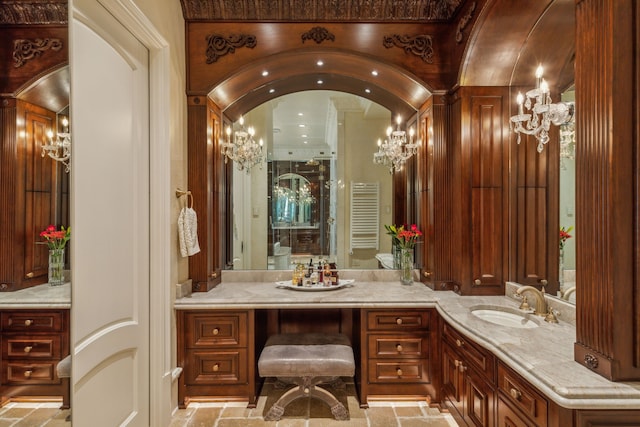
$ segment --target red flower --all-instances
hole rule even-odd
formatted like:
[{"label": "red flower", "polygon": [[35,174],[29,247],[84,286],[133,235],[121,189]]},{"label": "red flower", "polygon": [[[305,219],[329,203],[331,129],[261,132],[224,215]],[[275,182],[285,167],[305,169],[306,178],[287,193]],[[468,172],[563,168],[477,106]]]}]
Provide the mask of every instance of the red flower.
[{"label": "red flower", "polygon": [[43,231],[39,235],[45,239],[49,249],[63,249],[70,238],[70,228],[66,228],[66,229],[62,226],[60,230],[56,230],[56,226],[50,225]]},{"label": "red flower", "polygon": [[387,234],[391,235],[393,240],[395,244],[401,248],[410,249],[414,247],[416,242],[418,238],[422,236],[422,232],[418,228],[416,224],[413,224],[409,226],[404,225],[397,228],[395,225],[390,226],[384,225],[388,232]]}]

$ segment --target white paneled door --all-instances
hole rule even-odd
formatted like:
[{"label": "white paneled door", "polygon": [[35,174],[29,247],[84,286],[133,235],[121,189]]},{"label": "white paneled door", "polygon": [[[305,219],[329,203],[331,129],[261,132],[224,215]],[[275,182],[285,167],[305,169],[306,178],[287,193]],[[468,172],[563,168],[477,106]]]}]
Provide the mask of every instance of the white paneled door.
[{"label": "white paneled door", "polygon": [[72,425],[81,427],[150,426],[149,392],[150,195],[149,162],[149,51],[96,0],[73,0],[71,26],[71,124],[73,151],[71,178],[72,206],[72,311],[71,332],[72,362]]}]

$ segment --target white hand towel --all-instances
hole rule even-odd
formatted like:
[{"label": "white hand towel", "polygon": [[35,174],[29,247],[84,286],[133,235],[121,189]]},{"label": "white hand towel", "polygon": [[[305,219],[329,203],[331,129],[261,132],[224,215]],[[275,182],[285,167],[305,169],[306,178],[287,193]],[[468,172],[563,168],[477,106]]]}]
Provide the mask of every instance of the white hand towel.
[{"label": "white hand towel", "polygon": [[193,255],[200,252],[197,233],[197,215],[194,209],[185,206],[180,212],[178,220],[178,231],[181,256],[184,257]]}]

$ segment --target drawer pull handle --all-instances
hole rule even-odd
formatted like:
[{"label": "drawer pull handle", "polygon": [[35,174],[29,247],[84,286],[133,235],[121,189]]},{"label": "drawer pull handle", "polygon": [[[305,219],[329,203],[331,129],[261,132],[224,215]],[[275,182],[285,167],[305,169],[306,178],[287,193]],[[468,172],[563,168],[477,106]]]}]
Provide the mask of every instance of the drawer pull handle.
[{"label": "drawer pull handle", "polygon": [[464,342],[459,339],[456,339],[456,346],[458,347],[462,347],[464,346]]},{"label": "drawer pull handle", "polygon": [[396,371],[398,376],[402,376],[403,374],[403,372],[401,368],[397,368],[397,370]]},{"label": "drawer pull handle", "polygon": [[457,368],[462,364],[459,360],[454,360],[454,366]]},{"label": "drawer pull handle", "polygon": [[459,367],[459,372],[463,373],[464,372],[467,370],[467,367],[462,364],[464,363],[460,362],[459,366],[458,369]]},{"label": "drawer pull handle", "polygon": [[519,401],[520,400],[522,395],[520,391],[519,390],[515,388],[511,388],[509,392],[512,398]]},{"label": "drawer pull handle", "polygon": [[211,278],[216,279],[218,275],[217,272],[212,272],[210,275]]},{"label": "drawer pull handle", "polygon": [[480,279],[475,279],[474,284],[477,285],[481,285],[481,283],[482,283]]},{"label": "drawer pull handle", "polygon": [[396,320],[396,324],[399,325],[401,325],[403,322],[402,318],[397,318]]},{"label": "drawer pull handle", "polygon": [[30,327],[33,323],[33,320],[29,319],[28,319],[24,321],[24,325],[28,327],[29,325]]},{"label": "drawer pull handle", "polygon": [[220,367],[218,363],[217,363],[213,365],[213,370],[214,372],[218,372]]},{"label": "drawer pull handle", "polygon": [[28,278],[32,278],[34,277],[34,273],[32,272],[30,272],[26,274],[27,279]]},{"label": "drawer pull handle", "polygon": [[214,328],[212,333],[214,334],[212,335],[218,335],[220,331],[219,328]]},{"label": "drawer pull handle", "polygon": [[32,346],[25,346],[24,349],[24,353],[30,353],[32,349]]},{"label": "drawer pull handle", "polygon": [[27,378],[31,378],[33,372],[32,370],[28,370],[24,372],[24,377]]},{"label": "drawer pull handle", "polygon": [[396,347],[396,348],[398,352],[402,352],[403,350],[403,349],[402,345],[398,344]]}]

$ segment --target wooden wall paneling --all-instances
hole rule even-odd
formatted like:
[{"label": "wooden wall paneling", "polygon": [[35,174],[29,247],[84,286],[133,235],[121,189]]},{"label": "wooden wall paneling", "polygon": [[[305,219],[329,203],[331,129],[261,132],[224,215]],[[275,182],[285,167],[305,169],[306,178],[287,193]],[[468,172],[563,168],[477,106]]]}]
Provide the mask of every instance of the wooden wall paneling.
[{"label": "wooden wall paneling", "polygon": [[431,195],[431,190],[433,175],[433,160],[432,151],[433,143],[429,129],[432,127],[432,116],[433,112],[431,98],[425,105],[419,114],[420,118],[418,129],[418,137],[421,142],[418,151],[416,166],[417,191],[415,195],[417,210],[417,220],[423,233],[422,243],[419,248],[421,275],[420,273],[421,281],[433,289],[433,273],[434,269],[433,260],[434,239],[433,232],[433,213]]},{"label": "wooden wall paneling", "polygon": [[50,224],[57,226],[69,224],[60,224],[56,223],[57,174],[60,164],[47,156],[41,157],[41,146],[48,140],[47,131],[57,131],[55,113],[24,103],[24,143],[22,147],[23,153],[22,160],[24,164],[24,215],[17,215],[16,219],[19,229],[23,230],[24,252],[23,280],[42,283],[46,282],[48,270],[48,248],[46,244],[41,244],[42,240],[38,234]]},{"label": "wooden wall paneling", "polygon": [[213,143],[209,144],[208,113],[206,96],[194,96],[188,98],[188,183],[193,199],[193,207],[198,217],[198,231],[200,252],[189,257],[189,270],[192,281],[193,292],[207,291],[214,286],[210,284],[212,268],[211,258],[213,250],[214,233],[217,227],[213,224],[213,208],[212,204],[213,192],[212,157]]},{"label": "wooden wall paneling", "polygon": [[576,3],[576,112],[576,197],[577,283],[576,302],[577,306],[575,360],[595,372],[611,380],[640,380],[640,289],[638,281],[640,230],[638,204],[640,196],[637,184],[640,175],[638,102],[640,82],[636,47],[640,40],[639,29],[640,6],[633,0],[602,1],[583,0]]},{"label": "wooden wall paneling", "polygon": [[[440,196],[449,197],[451,201],[446,211],[444,206],[440,213],[448,218],[443,218],[442,225],[438,229],[443,233],[441,239],[446,239],[449,248],[447,252],[449,259],[442,261],[449,264],[449,278],[440,283],[439,288],[450,290],[460,293],[464,278],[468,276],[463,269],[468,262],[468,257],[464,256],[464,244],[463,240],[469,236],[468,226],[469,222],[469,208],[466,204],[464,194],[463,177],[462,128],[460,124],[462,120],[462,100],[457,92],[450,96],[447,114],[446,131],[443,154],[447,157],[443,159],[436,158],[435,163],[441,163],[444,170],[436,171],[440,177],[440,182],[434,186],[434,198],[438,201]],[[440,187],[439,195],[435,192]]]},{"label": "wooden wall paneling", "polygon": [[3,98],[0,107],[0,214],[0,224],[5,238],[0,239],[0,277],[0,291],[13,291],[16,283],[16,277],[14,273],[14,266],[21,264],[16,262],[18,252],[15,247],[17,230],[15,224],[17,184],[17,163],[15,159],[17,151],[17,108],[15,99]]},{"label": "wooden wall paneling", "polygon": [[453,182],[460,182],[453,190],[457,205],[454,210],[460,209],[459,222],[455,222],[451,227],[460,229],[458,246],[459,252],[457,260],[462,294],[478,294],[491,295],[504,293],[504,280],[508,270],[508,221],[504,220],[508,211],[508,169],[503,166],[508,160],[509,151],[505,144],[504,131],[508,118],[503,103],[507,91],[503,88],[462,88],[454,95],[460,99],[458,103],[461,107],[454,109],[461,115],[452,117],[452,130],[459,128],[459,164],[454,165],[454,173],[460,176]]}]

